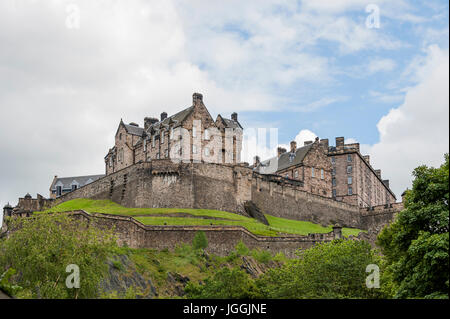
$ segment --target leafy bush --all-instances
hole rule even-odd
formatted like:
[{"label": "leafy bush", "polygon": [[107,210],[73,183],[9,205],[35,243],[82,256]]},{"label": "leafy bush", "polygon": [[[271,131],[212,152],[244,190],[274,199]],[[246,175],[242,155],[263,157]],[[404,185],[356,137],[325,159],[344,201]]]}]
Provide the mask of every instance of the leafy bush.
[{"label": "leafy bush", "polygon": [[251,251],[251,253],[252,257],[259,262],[262,263],[266,264],[270,262],[272,258],[272,254],[268,251],[264,250],[259,250],[255,249]]},{"label": "leafy bush", "polygon": [[256,283],[260,289],[263,298],[292,298],[296,299],[307,298],[371,298],[382,297],[382,291],[378,289],[368,289],[365,284],[367,275],[366,268],[369,264],[381,265],[381,259],[366,241],[337,240],[329,243],[318,244],[309,249],[298,252],[299,259],[290,260],[280,268],[273,268],[259,278]]},{"label": "leafy bush", "polygon": [[208,246],[208,241],[206,235],[203,231],[198,231],[195,235],[193,239],[192,245],[195,250],[199,250],[201,249],[203,250],[207,248]]},{"label": "leafy bush", "polygon": [[244,244],[242,240],[236,245],[235,249],[236,253],[240,256],[246,256],[248,255],[250,251],[248,247]]},{"label": "leafy bush", "polygon": [[218,271],[211,277],[206,279],[204,285],[195,284],[191,282],[188,283],[185,289],[188,298],[207,299],[245,299],[254,298],[258,295],[257,288],[254,282],[247,273],[238,268],[230,269],[226,267]]},{"label": "leafy bush", "polygon": [[[15,230],[8,239],[0,241],[0,272],[13,268],[17,270],[17,275],[10,278],[26,290],[22,295],[30,295],[34,298],[94,298],[99,295],[98,286],[107,271],[107,258],[111,251],[117,247],[116,240],[111,231],[101,230],[81,220],[76,220],[66,215],[42,215],[31,218],[19,218],[11,220],[10,228]],[[70,273],[66,273],[66,266],[76,264],[80,270],[80,289],[67,289],[65,282]]]}]

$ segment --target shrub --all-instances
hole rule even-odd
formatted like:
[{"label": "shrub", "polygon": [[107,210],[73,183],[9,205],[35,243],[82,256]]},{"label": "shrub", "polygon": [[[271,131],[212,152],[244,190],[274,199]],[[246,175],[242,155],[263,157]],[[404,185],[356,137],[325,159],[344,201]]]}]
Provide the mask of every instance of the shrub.
[{"label": "shrub", "polygon": [[203,250],[207,248],[208,246],[208,241],[206,235],[203,231],[198,231],[195,235],[193,239],[192,245],[195,250],[199,250],[201,249]]}]

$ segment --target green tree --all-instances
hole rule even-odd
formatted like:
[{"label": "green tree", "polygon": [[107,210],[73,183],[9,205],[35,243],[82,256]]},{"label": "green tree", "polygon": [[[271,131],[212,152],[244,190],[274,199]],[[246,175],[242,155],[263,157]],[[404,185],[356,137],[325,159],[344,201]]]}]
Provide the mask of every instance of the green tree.
[{"label": "green tree", "polygon": [[289,261],[280,268],[271,269],[256,281],[263,298],[291,298],[295,299],[310,298],[378,298],[383,297],[382,290],[374,288],[370,289],[366,287],[366,279],[368,275],[366,268],[369,264],[374,264],[382,268],[382,261],[380,256],[371,248],[370,244],[364,241],[342,240],[336,240],[331,242],[318,244],[309,249],[298,252],[300,258]]},{"label": "green tree", "polygon": [[232,269],[226,267],[221,269],[211,277],[206,279],[203,285],[197,284],[190,282],[186,286],[185,291],[188,298],[201,299],[249,299],[258,296],[257,288],[254,282],[247,273],[237,267]]},{"label": "green tree", "polygon": [[[14,278],[16,284],[23,288],[22,295],[34,298],[94,298],[99,295],[98,286],[100,282],[104,277],[107,271],[106,259],[113,248],[117,247],[112,231],[103,231],[83,221],[62,214],[56,215],[43,214],[28,218],[19,218],[10,220],[10,229],[16,229],[8,238],[0,241],[0,273],[13,269],[18,273]],[[80,289],[66,287],[66,278],[72,273],[67,273],[65,268],[69,265],[78,265],[80,272]]]},{"label": "green tree", "polygon": [[200,250],[200,249],[204,250],[205,249],[208,247],[208,241],[206,235],[203,231],[197,231],[193,239],[192,245],[195,250]]},{"label": "green tree", "polygon": [[391,225],[385,228],[378,237],[377,244],[382,247],[382,251],[386,258],[387,270],[393,281],[392,294],[397,298],[448,298],[449,280],[449,209],[448,205],[449,199],[449,155],[446,154],[444,163],[438,168],[428,167],[424,165],[417,168],[413,171],[414,179],[412,189],[406,192],[404,204],[405,208]]}]

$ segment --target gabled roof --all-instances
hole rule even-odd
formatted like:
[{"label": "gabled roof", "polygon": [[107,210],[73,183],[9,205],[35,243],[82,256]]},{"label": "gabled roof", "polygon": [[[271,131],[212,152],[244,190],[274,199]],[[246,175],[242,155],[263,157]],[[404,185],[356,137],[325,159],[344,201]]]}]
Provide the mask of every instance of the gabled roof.
[{"label": "gabled roof", "polygon": [[173,127],[177,127],[181,125],[181,124],[193,110],[195,108],[192,106],[190,107],[185,109],[169,117],[162,121],[160,121],[151,125],[147,130],[148,133],[151,130],[159,131],[162,127],[172,125],[173,123]]},{"label": "gabled roof", "polygon": [[71,189],[73,184],[77,185],[78,187],[82,187],[101,178],[102,178],[106,175],[89,175],[89,176],[67,177],[60,178],[56,178],[53,182],[50,188],[52,190],[56,190],[56,184],[60,185],[64,189]]},{"label": "gabled roof", "polygon": [[292,166],[302,164],[305,157],[311,148],[312,148],[313,144],[310,144],[297,149],[295,153],[287,152],[284,153],[279,156],[271,158],[268,160],[261,162],[259,166],[256,169],[256,171],[262,174],[273,174],[281,170],[283,170]]},{"label": "gabled roof", "polygon": [[223,117],[219,114],[218,116],[226,128],[238,128],[243,129],[239,122],[231,119],[227,119]]},{"label": "gabled roof", "polygon": [[132,125],[127,124],[123,124],[127,132],[130,134],[138,136],[142,136],[143,132],[144,132],[144,128],[139,127]]}]

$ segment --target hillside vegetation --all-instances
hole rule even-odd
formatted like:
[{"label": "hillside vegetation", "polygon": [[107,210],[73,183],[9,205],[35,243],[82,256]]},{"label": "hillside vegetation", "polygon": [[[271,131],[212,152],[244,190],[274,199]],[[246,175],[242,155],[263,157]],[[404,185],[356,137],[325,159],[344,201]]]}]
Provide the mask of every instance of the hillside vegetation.
[{"label": "hillside vegetation", "polygon": [[[265,214],[269,224],[268,226],[254,219],[233,213],[215,210],[201,209],[161,208],[127,208],[108,200],[74,199],[60,204],[44,212],[37,213],[64,212],[78,210],[83,210],[89,213],[96,213],[126,216],[131,216],[145,225],[222,225],[241,226],[245,228],[256,235],[267,236],[276,236],[282,234],[308,235],[310,233],[328,233],[332,231],[332,226],[325,227],[310,222],[291,220],[277,217]],[[343,235],[347,237],[350,235],[357,236],[361,230],[350,228],[343,228]]]}]

